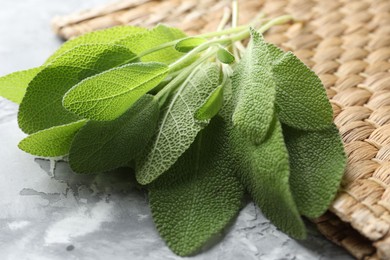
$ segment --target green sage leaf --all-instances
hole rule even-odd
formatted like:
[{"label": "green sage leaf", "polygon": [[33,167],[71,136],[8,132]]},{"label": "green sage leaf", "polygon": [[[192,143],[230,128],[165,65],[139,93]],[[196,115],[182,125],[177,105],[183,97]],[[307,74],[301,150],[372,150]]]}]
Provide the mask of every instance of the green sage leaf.
[{"label": "green sage leaf", "polygon": [[68,124],[52,127],[35,133],[27,137],[20,142],[18,146],[20,149],[33,155],[45,157],[54,157],[63,156],[69,153],[70,146],[73,139],[75,135],[84,124],[85,126],[86,120],[82,120]]},{"label": "green sage leaf", "polygon": [[136,165],[136,176],[139,183],[144,184],[148,184],[154,180],[164,172],[170,168],[191,144],[194,140],[199,131],[203,129],[208,122],[206,121],[199,121],[194,118],[194,114],[202,105],[204,101],[217,86],[219,82],[219,67],[214,64],[203,64],[195,69],[193,73],[189,76],[172,97],[164,104],[156,133],[145,153],[144,157],[138,161]]},{"label": "green sage leaf", "polygon": [[145,95],[138,100],[131,108],[118,118],[112,121],[98,122],[100,121],[89,121],[76,135],[72,143],[69,155],[69,162],[71,167],[75,172],[82,173],[94,173],[108,171],[123,166],[127,166],[129,162],[137,157],[155,132],[156,127],[159,114],[158,102],[151,95]]},{"label": "green sage leaf", "polygon": [[18,117],[19,127],[25,132],[30,134],[51,127],[71,123],[81,118],[65,109],[62,105],[62,100],[65,93],[72,87],[84,79],[98,73],[119,65],[133,57],[133,53],[123,46],[108,44],[93,44],[89,45],[81,45],[72,49],[60,56],[38,73],[29,84],[24,98],[20,105]]},{"label": "green sage leaf", "polygon": [[63,102],[63,106],[70,111],[84,118],[95,120],[112,120],[120,116],[142,96],[155,87],[165,78],[169,70],[168,66],[162,63],[153,62],[141,63],[133,63],[112,69],[89,78],[81,82],[68,91],[64,97]]},{"label": "green sage leaf", "polygon": [[325,89],[317,75],[312,71],[301,61],[290,52],[284,54],[280,60],[274,64],[272,70],[276,86],[276,103],[279,109],[279,118],[283,123],[296,128],[304,130],[319,130],[327,128],[332,124],[333,115],[332,108],[327,97]]},{"label": "green sage leaf", "polygon": [[223,104],[223,85],[220,85],[214,90],[206,100],[202,106],[197,110],[195,114],[195,118],[198,120],[207,120],[212,118],[216,115],[217,115]]},{"label": "green sage leaf", "polygon": [[25,94],[27,86],[36,75],[41,69],[39,67],[16,72],[0,77],[0,96],[1,96],[15,103],[20,104]]},{"label": "green sage leaf", "polygon": [[159,232],[170,248],[177,254],[183,256],[191,255],[201,248],[207,241],[219,232],[236,216],[240,209],[244,190],[235,174],[235,164],[233,158],[229,157],[229,152],[226,128],[221,118],[215,117],[207,128],[201,131],[192,145],[166,173],[148,186],[149,192],[150,204],[154,221]]},{"label": "green sage leaf", "polygon": [[174,47],[175,47],[176,50],[180,52],[186,53],[192,50],[198,46],[206,42],[207,41],[205,38],[197,37],[190,37],[186,38],[177,42]]},{"label": "green sage leaf", "polygon": [[223,48],[219,48],[217,52],[217,57],[219,61],[226,64],[230,64],[234,62],[235,58],[230,52]]},{"label": "green sage leaf", "polygon": [[346,158],[342,142],[337,129],[335,125],[332,125],[326,129],[321,131],[306,131],[298,130],[284,125],[284,134],[286,143],[290,157],[291,174],[290,179],[291,189],[299,210],[301,214],[311,218],[315,218],[320,216],[327,210],[337,191],[346,165]]},{"label": "green sage leaf", "polygon": [[251,30],[251,40],[247,49],[242,59],[237,66],[233,74],[232,83],[233,94],[236,98],[235,109],[233,115],[233,123],[239,129],[253,142],[258,144],[264,139],[267,133],[274,115],[274,111],[276,90],[275,85],[269,65],[271,60],[269,56],[267,46],[263,38],[258,32]]}]

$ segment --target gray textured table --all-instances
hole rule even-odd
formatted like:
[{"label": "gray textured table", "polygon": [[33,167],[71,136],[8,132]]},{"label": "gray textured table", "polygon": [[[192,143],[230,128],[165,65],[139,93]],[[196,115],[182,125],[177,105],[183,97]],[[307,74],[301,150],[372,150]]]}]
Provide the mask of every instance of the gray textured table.
[{"label": "gray textured table", "polygon": [[[51,162],[33,157],[17,149],[17,143],[25,136],[17,127],[16,116],[17,106],[0,98],[0,172],[1,176],[0,189],[0,259],[148,259],[181,259],[170,252],[158,235],[154,227],[147,204],[147,195],[133,188],[121,171],[111,176],[77,176],[70,171],[66,163],[60,162],[55,165]],[[49,24],[51,18],[57,14],[64,14],[83,8],[105,2],[104,0],[69,0],[65,1],[43,0],[0,0],[0,75],[40,65],[61,43],[51,32]],[[222,241],[203,253],[193,257],[194,260],[207,259],[300,259],[350,259],[346,252],[330,243],[317,233],[313,227],[309,227],[309,240],[298,242],[281,233],[262,216],[258,208],[250,202],[241,213]]]}]

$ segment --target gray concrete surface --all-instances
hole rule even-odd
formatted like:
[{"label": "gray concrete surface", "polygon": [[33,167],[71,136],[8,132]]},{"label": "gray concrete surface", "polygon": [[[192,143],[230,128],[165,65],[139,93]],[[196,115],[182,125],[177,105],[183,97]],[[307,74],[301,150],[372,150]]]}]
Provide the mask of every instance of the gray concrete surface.
[{"label": "gray concrete surface", "polygon": [[[18,129],[16,118],[17,106],[0,97],[0,259],[31,259],[35,260],[56,259],[181,259],[170,252],[155,230],[147,203],[147,197],[145,193],[134,188],[124,172],[117,172],[111,176],[79,176],[72,173],[65,162],[56,163],[35,158],[19,150],[16,145],[25,135]],[[0,75],[40,65],[61,43],[52,33],[49,24],[51,17],[105,2],[104,0],[69,0],[65,1],[53,0],[0,0]],[[295,241],[279,231],[263,217],[257,207],[250,203],[242,211],[234,224],[221,235],[222,240],[214,246],[193,258],[194,260],[235,259],[293,259],[297,260],[328,259],[351,259],[344,250],[335,246],[322,237],[313,227],[309,226],[309,239],[305,241]]]}]

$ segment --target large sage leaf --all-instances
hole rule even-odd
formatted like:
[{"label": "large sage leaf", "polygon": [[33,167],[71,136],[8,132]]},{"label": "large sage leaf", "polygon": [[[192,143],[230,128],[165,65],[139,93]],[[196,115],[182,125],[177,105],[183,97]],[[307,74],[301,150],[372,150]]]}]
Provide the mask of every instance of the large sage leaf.
[{"label": "large sage leaf", "polygon": [[170,248],[178,255],[185,256],[195,253],[211,238],[223,229],[237,214],[240,208],[244,189],[235,175],[236,167],[234,160],[230,155],[225,124],[219,117],[215,117],[207,128],[201,131],[192,145],[166,173],[148,186],[149,190],[150,205],[152,210],[153,218],[159,232]]},{"label": "large sage leaf", "polygon": [[132,63],[112,69],[89,78],[79,83],[66,93],[63,100],[63,107],[82,117],[94,120],[112,120],[120,116],[142,96],[155,87],[165,78],[169,70],[168,66],[162,63],[152,62],[144,63],[141,62],[137,63]]},{"label": "large sage leaf", "polygon": [[200,130],[204,128],[208,121],[199,121],[195,119],[194,114],[199,109],[210,94],[219,85],[219,69],[217,65],[213,64],[203,64],[195,69],[195,70],[180,87],[174,95],[164,105],[157,130],[151,143],[145,152],[144,157],[137,162],[136,171],[137,180],[142,184],[147,184],[153,181],[164,172],[170,168],[191,144]]},{"label": "large sage leaf", "polygon": [[72,49],[60,56],[38,73],[30,83],[19,109],[18,119],[20,128],[25,132],[30,134],[51,127],[70,123],[81,119],[78,116],[66,110],[62,105],[62,100],[65,93],[72,87],[84,79],[93,75],[109,69],[123,63],[135,55],[123,46],[108,44],[92,44],[90,45],[81,45]]}]

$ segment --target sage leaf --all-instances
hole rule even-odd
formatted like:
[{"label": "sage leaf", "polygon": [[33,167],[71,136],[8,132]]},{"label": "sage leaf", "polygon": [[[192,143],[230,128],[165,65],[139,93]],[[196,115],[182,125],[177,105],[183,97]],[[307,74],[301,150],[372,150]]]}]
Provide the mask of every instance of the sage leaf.
[{"label": "sage leaf", "polygon": [[54,157],[63,156],[69,153],[70,146],[72,141],[74,137],[77,132],[86,122],[86,120],[80,120],[69,124],[52,127],[35,133],[30,135],[21,141],[18,146],[20,149],[33,155],[44,157]]},{"label": "sage leaf", "polygon": [[279,118],[283,123],[296,128],[304,130],[320,130],[329,127],[332,123],[333,115],[332,108],[328,100],[325,89],[317,75],[312,71],[301,61],[290,52],[287,52],[272,68],[274,78],[276,85],[276,103],[279,110]]},{"label": "sage leaf", "polygon": [[286,143],[290,157],[291,174],[290,179],[291,189],[299,210],[301,214],[311,218],[315,218],[321,216],[327,209],[334,198],[339,186],[346,164],[346,157],[344,151],[343,145],[336,126],[333,124],[325,130],[317,131],[306,131],[298,130],[284,125],[284,134]]},{"label": "sage leaf", "polygon": [[235,58],[230,52],[223,48],[219,48],[217,52],[217,57],[219,61],[226,64],[230,64],[234,62]]},{"label": "sage leaf", "polygon": [[177,160],[189,147],[194,140],[199,131],[203,129],[208,122],[206,121],[199,121],[194,118],[194,114],[202,105],[204,101],[217,86],[219,83],[219,67],[214,64],[203,64],[196,68],[193,72],[182,84],[174,95],[164,104],[156,132],[149,147],[145,150],[145,154],[142,159],[138,160],[136,164],[136,177],[138,182],[142,184],[147,184],[151,182],[171,167]]},{"label": "sage leaf", "polygon": [[16,72],[0,77],[0,96],[1,96],[17,104],[20,104],[25,94],[27,87],[29,83],[36,75],[40,70],[39,66],[38,68],[34,68],[27,70],[20,71]]},{"label": "sage leaf", "polygon": [[202,106],[197,110],[195,114],[195,118],[198,120],[207,120],[212,118],[216,115],[217,115],[223,104],[223,85],[220,85],[214,90],[206,100]]},{"label": "sage leaf", "polygon": [[284,232],[293,237],[301,239],[306,237],[306,232],[304,224],[301,218],[291,192],[289,182],[289,161],[288,152],[284,143],[281,126],[276,117],[273,121],[269,134],[260,145],[253,145],[247,138],[243,138],[240,132],[235,129],[232,130],[231,141],[233,146],[232,149],[238,155],[240,171],[238,175],[255,202],[259,206],[266,217],[270,219],[272,223]]},{"label": "sage leaf", "polygon": [[140,33],[148,31],[145,28],[126,25],[124,26],[117,26],[88,33],[84,34],[80,36],[69,40],[62,44],[60,48],[56,51],[46,60],[45,65],[47,65],[66,52],[70,50],[79,45],[90,44],[112,44],[118,41],[118,39],[129,37],[137,37]]},{"label": "sage leaf", "polygon": [[258,144],[264,139],[267,133],[274,115],[274,111],[276,90],[275,85],[269,65],[271,61],[268,52],[267,46],[262,36],[257,32],[251,29],[251,40],[247,49],[242,59],[237,66],[233,74],[232,85],[233,95],[236,96],[235,109],[233,115],[233,123],[239,129],[253,142]]},{"label": "sage leaf", "polygon": [[51,127],[70,123],[79,120],[80,117],[66,110],[62,105],[62,100],[65,93],[72,87],[84,79],[88,77],[119,65],[131,58],[135,55],[123,46],[108,44],[91,44],[77,46],[60,56],[38,73],[29,84],[25,95],[20,105],[18,116],[19,127],[26,133],[30,134]]},{"label": "sage leaf", "polygon": [[140,153],[152,136],[154,134],[159,114],[158,102],[150,95],[145,95],[138,100],[131,108],[118,118],[112,121],[89,121],[76,135],[72,143],[69,155],[69,164],[74,171],[80,173],[94,173],[108,171],[123,166],[127,166],[131,160],[135,159]]},{"label": "sage leaf", "polygon": [[150,204],[154,221],[159,232],[173,252],[182,256],[187,256],[196,252],[211,238],[223,229],[236,216],[240,209],[244,190],[235,174],[236,170],[233,158],[229,157],[229,152],[226,128],[223,121],[219,117],[215,117],[205,129],[201,131],[192,145],[166,173],[148,186],[149,192]]},{"label": "sage leaf", "polygon": [[208,41],[204,38],[198,37],[187,37],[189,38],[184,38],[184,39],[177,42],[174,47],[175,47],[176,50],[180,52],[186,53],[192,50],[198,46]]},{"label": "sage leaf", "polygon": [[169,70],[168,66],[162,63],[152,62],[144,63],[140,62],[127,64],[104,72],[84,80],[68,91],[64,97],[63,102],[63,106],[70,111],[84,118],[101,121],[112,120],[120,116],[142,96],[155,87],[165,78]]},{"label": "sage leaf", "polygon": [[[179,29],[159,24],[151,30],[146,31],[137,35],[137,38],[132,35],[120,39],[115,43],[126,46],[137,55],[163,44],[177,40],[186,37],[186,34]],[[141,61],[146,62],[161,62],[167,64],[169,64],[175,61],[183,55],[183,54],[177,51],[176,50],[173,45],[148,54],[141,57]]]}]

